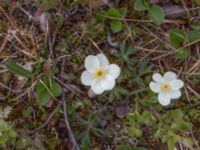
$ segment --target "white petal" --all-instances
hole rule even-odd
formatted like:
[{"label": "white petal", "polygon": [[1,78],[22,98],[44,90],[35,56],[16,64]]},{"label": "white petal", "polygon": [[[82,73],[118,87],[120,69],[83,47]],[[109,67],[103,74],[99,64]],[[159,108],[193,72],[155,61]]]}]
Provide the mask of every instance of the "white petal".
[{"label": "white petal", "polygon": [[90,55],[86,57],[85,62],[85,68],[89,71],[93,71],[95,69],[100,67],[100,63],[98,58],[96,56]]},{"label": "white petal", "polygon": [[175,91],[173,90],[169,92],[170,98],[173,99],[177,99],[181,97],[181,91],[179,90]]},{"label": "white petal", "polygon": [[98,94],[102,94],[104,91],[104,89],[102,87],[100,82],[98,81],[97,81],[93,83],[91,89],[94,93],[98,95]]},{"label": "white petal", "polygon": [[178,90],[184,86],[184,84],[182,80],[174,80],[170,82],[172,86],[173,91],[174,90]]},{"label": "white petal", "polygon": [[149,86],[152,91],[156,93],[160,92],[162,90],[160,88],[160,84],[159,83],[151,82],[150,82]]},{"label": "white petal", "polygon": [[97,57],[98,58],[100,62],[100,66],[103,67],[107,67],[109,64],[109,62],[107,58],[104,54],[100,53],[102,54],[98,54]]},{"label": "white petal", "polygon": [[110,74],[115,80],[120,74],[121,70],[119,66],[115,64],[110,64],[112,65],[109,65],[107,72],[108,70],[108,74]]},{"label": "white petal", "polygon": [[164,79],[167,81],[169,81],[177,79],[177,75],[173,72],[169,71],[170,72],[166,72],[164,75]]},{"label": "white petal", "polygon": [[115,79],[110,75],[106,75],[105,79],[104,79],[100,81],[101,83],[102,88],[105,90],[111,90],[115,85]]},{"label": "white petal", "polygon": [[159,93],[158,98],[159,103],[164,106],[165,106],[169,105],[171,101],[170,96],[168,93],[161,93],[163,92]]},{"label": "white petal", "polygon": [[160,83],[165,82],[164,78],[160,75],[162,74],[156,73],[154,73],[152,77],[154,81]]},{"label": "white petal", "polygon": [[86,85],[87,86],[92,85],[92,83],[93,83],[95,79],[93,77],[90,72],[86,71],[84,71],[81,75],[81,80],[82,84]]}]

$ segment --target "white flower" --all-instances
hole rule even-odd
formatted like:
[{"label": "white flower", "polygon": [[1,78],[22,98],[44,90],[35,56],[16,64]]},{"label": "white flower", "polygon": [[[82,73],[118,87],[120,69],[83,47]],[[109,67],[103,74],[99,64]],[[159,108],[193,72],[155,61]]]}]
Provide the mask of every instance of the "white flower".
[{"label": "white flower", "polygon": [[83,72],[81,76],[81,83],[87,86],[91,86],[92,91],[96,94],[100,94],[104,92],[104,91],[111,90],[115,85],[115,80],[120,74],[120,68],[118,65],[114,64],[109,64],[109,62],[105,55],[101,53],[102,54],[95,55],[97,56],[91,55],[87,56],[85,60],[85,64],[86,71]]},{"label": "white flower", "polygon": [[178,80],[176,74],[172,72],[167,72],[163,75],[165,76],[162,76],[158,73],[154,73],[152,77],[154,81],[155,82],[150,82],[149,87],[150,85],[150,88],[153,92],[158,93],[158,101],[159,101],[161,105],[166,106],[170,104],[172,98],[173,99],[177,99],[181,96],[181,92],[180,90],[183,86],[184,84],[182,80]]}]

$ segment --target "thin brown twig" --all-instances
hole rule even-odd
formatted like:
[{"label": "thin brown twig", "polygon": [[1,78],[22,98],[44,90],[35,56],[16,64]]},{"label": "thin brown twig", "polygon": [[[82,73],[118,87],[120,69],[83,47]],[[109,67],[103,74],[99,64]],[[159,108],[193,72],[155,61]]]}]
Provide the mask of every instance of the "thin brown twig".
[{"label": "thin brown twig", "polygon": [[188,89],[199,98],[200,98],[200,95],[193,89],[188,85],[187,88]]},{"label": "thin brown twig", "polygon": [[0,53],[3,51],[8,41],[8,34],[7,34],[4,39],[0,48]]},{"label": "thin brown twig", "polygon": [[13,24],[12,20],[10,18],[1,6],[0,5],[0,9],[2,12],[6,17],[11,24]]},{"label": "thin brown twig", "polygon": [[184,46],[174,51],[170,51],[170,52],[159,56],[152,59],[152,60],[156,60],[167,56],[171,54],[175,54],[173,53],[178,52],[185,48],[189,47],[190,46],[199,42],[200,42],[200,39],[197,40],[191,43],[187,44]]},{"label": "thin brown twig", "polygon": [[33,133],[45,127],[46,125],[47,127],[47,125],[57,111],[61,105],[63,103],[59,102],[57,106],[49,116],[47,120],[39,127],[37,128],[32,131]]},{"label": "thin brown twig", "polygon": [[[107,16],[104,15],[105,18],[116,20],[124,21],[131,22],[146,23],[153,23],[153,20],[144,20],[136,19],[122,18],[113,17]],[[185,24],[185,21],[175,20],[164,20],[163,23],[178,24]]]},{"label": "thin brown twig", "polygon": [[[68,120],[67,109],[66,100],[65,102],[66,98],[64,90],[62,93],[62,101],[64,113],[64,119],[68,133],[68,135],[71,141],[72,145],[73,145],[72,150],[80,150],[80,149],[73,134],[73,133]],[[61,78],[63,73],[64,72],[65,60],[66,59],[63,59],[62,63]],[[63,78],[62,79],[63,81]]]}]

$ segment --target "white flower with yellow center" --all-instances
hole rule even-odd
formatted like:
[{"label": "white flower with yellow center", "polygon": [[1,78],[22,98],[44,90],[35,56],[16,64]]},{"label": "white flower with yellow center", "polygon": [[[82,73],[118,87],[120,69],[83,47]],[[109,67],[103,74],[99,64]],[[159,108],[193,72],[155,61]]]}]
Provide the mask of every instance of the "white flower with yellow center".
[{"label": "white flower with yellow center", "polygon": [[158,100],[161,105],[166,106],[170,104],[172,98],[173,99],[177,99],[181,96],[181,92],[180,90],[184,85],[183,81],[178,79],[176,74],[172,72],[167,72],[163,75],[165,76],[162,76],[158,73],[154,73],[152,77],[154,81],[155,82],[150,82],[150,85],[149,83],[150,88],[153,92],[158,93]]},{"label": "white flower with yellow center", "polygon": [[120,72],[120,68],[118,65],[114,64],[109,64],[109,62],[105,55],[101,53],[102,54],[95,55],[97,56],[91,55],[87,56],[85,60],[85,64],[86,71],[83,72],[81,76],[81,83],[87,86],[91,86],[92,91],[96,94],[100,94],[104,92],[104,91],[111,90],[115,85],[115,79],[119,76]]}]

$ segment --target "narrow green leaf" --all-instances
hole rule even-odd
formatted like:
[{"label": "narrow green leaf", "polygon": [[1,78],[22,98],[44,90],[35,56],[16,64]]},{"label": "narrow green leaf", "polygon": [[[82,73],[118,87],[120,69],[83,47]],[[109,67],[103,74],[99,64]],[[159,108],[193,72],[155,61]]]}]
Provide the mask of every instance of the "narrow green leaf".
[{"label": "narrow green leaf", "polygon": [[148,12],[149,17],[152,19],[155,24],[160,25],[161,25],[165,18],[165,14],[164,11],[160,6],[156,5],[153,5],[149,7]]},{"label": "narrow green leaf", "polygon": [[26,77],[32,77],[33,75],[31,72],[25,69],[16,63],[14,62],[9,62],[5,64],[6,68],[11,72],[18,75]]},{"label": "narrow green leaf", "polygon": [[56,82],[52,82],[52,88],[51,89],[52,93],[55,97],[60,95],[62,91],[62,90],[61,86],[57,83]]}]

